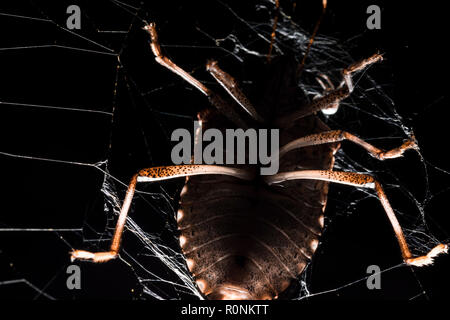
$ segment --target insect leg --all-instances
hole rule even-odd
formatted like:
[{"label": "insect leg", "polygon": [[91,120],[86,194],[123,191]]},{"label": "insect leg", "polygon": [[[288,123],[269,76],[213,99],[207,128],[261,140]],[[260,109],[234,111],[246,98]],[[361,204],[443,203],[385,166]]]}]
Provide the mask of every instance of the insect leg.
[{"label": "insect leg", "polygon": [[272,28],[271,38],[268,55],[267,56],[267,61],[270,62],[271,58],[272,51],[275,40],[276,35],[276,31],[278,22],[279,14],[279,9],[280,5],[279,0],[275,0],[275,7],[276,13],[274,18],[274,22]]},{"label": "insect leg", "polygon": [[106,262],[117,257],[119,251],[121,239],[129,209],[133,198],[137,182],[152,182],[176,178],[196,175],[217,174],[233,176],[241,179],[248,180],[253,178],[253,174],[248,171],[230,167],[210,165],[177,165],[175,166],[168,166],[147,168],[140,171],[132,177],[121,209],[109,251],[101,252],[92,252],[81,250],[74,250],[71,254],[71,260],[87,260],[98,263],[101,262]]},{"label": "insect leg", "polygon": [[301,63],[298,68],[297,74],[299,78],[302,71],[309,53],[314,40],[317,33],[322,20],[325,15],[327,6],[327,0],[323,0],[322,3],[322,13],[314,28],[314,30],[310,38],[307,49],[306,50]]},{"label": "insect leg", "polygon": [[377,53],[367,58],[355,63],[354,63],[347,68],[343,70],[342,74],[343,74],[344,81],[347,86],[350,93],[352,92],[354,88],[351,76],[352,73],[365,69],[368,65],[370,65],[379,61],[383,60],[382,54]]},{"label": "insect leg", "polygon": [[269,184],[281,183],[281,182],[289,180],[305,179],[326,181],[358,187],[375,189],[379,199],[388,217],[396,235],[401,251],[403,259],[408,265],[421,266],[428,265],[433,263],[433,258],[440,254],[448,251],[448,245],[440,244],[435,247],[426,255],[417,257],[413,257],[408,247],[401,227],[389,202],[384,192],[380,183],[376,181],[371,175],[348,172],[341,172],[322,170],[303,170],[301,171],[285,172],[270,176],[264,176],[265,181]]},{"label": "insect leg", "polygon": [[323,96],[313,100],[313,101],[304,107],[297,111],[281,117],[275,120],[275,125],[281,128],[286,128],[292,126],[296,120],[315,113],[321,110],[328,109],[336,109],[336,105],[341,101],[351,95],[347,87],[342,87],[335,90],[330,91]]},{"label": "insect leg", "polygon": [[258,114],[256,110],[245,95],[240,89],[236,80],[230,75],[221,69],[219,67],[216,61],[208,61],[206,68],[215,79],[231,96],[248,114],[252,116],[252,118],[260,122],[264,122],[264,119]]},{"label": "insect leg", "polygon": [[209,89],[183,69],[178,66],[168,58],[162,54],[158,39],[158,35],[156,31],[156,27],[154,23],[150,23],[143,28],[150,34],[151,40],[150,46],[157,62],[182,78],[196,88],[206,96],[207,96],[211,104],[234,123],[240,127],[247,127],[246,123],[241,118],[221,97]]},{"label": "insect leg", "polygon": [[352,73],[359,71],[365,68],[369,65],[382,60],[382,56],[377,53],[366,59],[360,61],[351,65],[342,71],[344,80],[343,84],[336,89],[330,91],[323,96],[316,99],[304,107],[297,111],[279,118],[275,120],[275,124],[279,127],[290,127],[294,122],[296,120],[322,110],[332,109],[336,110],[340,102],[344,99],[348,97],[354,88],[351,76]]},{"label": "insect leg", "polygon": [[[320,74],[321,79],[320,78],[316,78],[316,80],[322,88],[324,90],[322,94],[318,94],[314,97],[314,101],[316,99],[324,96],[324,94],[328,93],[331,91],[335,90],[335,86],[334,85],[331,81],[328,76],[324,74]],[[335,103],[326,108],[321,110],[323,114],[330,115],[336,113],[339,108],[339,102],[335,102]],[[322,80],[326,80],[326,84],[322,81]]]},{"label": "insect leg", "polygon": [[342,130],[334,130],[331,131],[310,135],[294,140],[280,148],[280,158],[288,152],[294,149],[315,145],[339,142],[344,140],[348,140],[362,147],[369,152],[370,155],[377,159],[382,160],[401,157],[404,152],[409,149],[417,149],[417,145],[413,138],[403,143],[401,146],[388,151],[384,151],[370,144],[354,135]]},{"label": "insect leg", "polygon": [[[319,76],[323,79],[318,78],[316,78],[316,80],[325,92],[329,92],[330,91],[335,90],[335,86],[334,85],[331,81],[329,77],[326,75],[321,73]],[[328,84],[326,84],[321,80],[324,79],[327,83]]]}]

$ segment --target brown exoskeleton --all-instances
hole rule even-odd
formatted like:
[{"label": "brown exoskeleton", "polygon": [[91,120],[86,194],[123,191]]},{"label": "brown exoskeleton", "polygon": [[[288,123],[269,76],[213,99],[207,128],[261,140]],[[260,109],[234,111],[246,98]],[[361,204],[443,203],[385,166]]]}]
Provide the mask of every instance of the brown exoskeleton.
[{"label": "brown exoskeleton", "polygon": [[[180,232],[180,245],[186,258],[187,265],[201,292],[209,299],[274,299],[287,288],[291,281],[300,275],[316,250],[323,227],[329,182],[351,185],[357,187],[374,189],[389,219],[397,238],[403,259],[408,265],[419,266],[431,264],[435,256],[447,251],[447,245],[439,244],[424,256],[413,257],[409,249],[398,221],[380,184],[371,175],[348,172],[333,171],[334,156],[342,140],[349,140],[365,149],[372,156],[380,160],[400,157],[407,150],[417,148],[414,139],[410,139],[397,148],[387,151],[381,150],[348,132],[331,129],[314,114],[319,111],[337,109],[341,101],[353,92],[352,74],[382,60],[382,56],[377,54],[353,64],[343,70],[343,83],[336,89],[331,82],[322,83],[325,91],[322,96],[308,103],[297,85],[298,65],[295,60],[283,57],[271,60],[267,67],[267,78],[271,79],[271,83],[261,95],[261,101],[254,105],[245,96],[234,79],[220,68],[216,62],[209,62],[206,68],[238,104],[230,104],[190,75],[162,54],[159,44],[155,24],[151,23],[144,28],[151,35],[151,47],[157,62],[180,76],[209,98],[212,108],[198,114],[204,128],[264,128],[271,127],[280,129],[279,174],[260,176],[254,165],[179,165],[147,168],[140,171],[131,179],[116,227],[110,250],[106,252],[91,252],[80,250],[72,251],[72,258],[100,262],[106,262],[118,256],[122,234],[137,182],[152,182],[182,177],[186,177],[185,185],[181,193],[177,221]],[[237,105],[245,111],[247,118],[243,116]]]}]

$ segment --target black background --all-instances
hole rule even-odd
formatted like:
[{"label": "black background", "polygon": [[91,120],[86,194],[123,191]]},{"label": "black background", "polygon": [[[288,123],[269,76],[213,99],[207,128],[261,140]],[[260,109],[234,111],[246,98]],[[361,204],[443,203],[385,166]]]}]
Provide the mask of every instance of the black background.
[{"label": "black background", "polygon": [[[170,132],[177,127],[191,127],[189,118],[169,116],[160,112],[168,112],[192,117],[207,105],[207,101],[197,92],[154,62],[148,46],[148,36],[142,29],[142,19],[157,22],[163,49],[172,59],[209,85],[211,80],[204,70],[205,61],[212,57],[220,60],[221,67],[245,83],[251,78],[251,69],[214,46],[196,27],[218,38],[234,31],[241,33],[248,31],[220,2],[192,1],[144,2],[136,19],[116,4],[108,1],[58,1],[2,1],[0,12],[49,19],[56,23],[1,16],[1,48],[50,44],[108,52],[103,48],[62,30],[58,25],[65,26],[66,9],[69,4],[79,4],[82,12],[82,29],[74,32],[121,53],[119,70],[116,56],[54,47],[0,51],[0,68],[1,72],[0,101],[110,111],[115,107],[113,125],[109,115],[23,107],[0,103],[0,152],[38,157],[92,163],[109,158],[111,174],[125,182],[141,167],[170,164]],[[0,281],[24,278],[57,299],[130,299],[143,297],[134,275],[126,265],[118,261],[100,265],[81,263],[83,277],[82,290],[70,291],[65,287],[66,268],[70,263],[68,253],[72,248],[107,248],[108,241],[91,243],[82,240],[99,238],[92,230],[103,233],[106,223],[103,208],[103,197],[100,191],[103,175],[94,168],[18,158],[0,155],[1,199],[0,228],[84,228],[83,237],[78,232],[0,232]],[[437,167],[450,170],[445,150],[448,144],[448,115],[445,47],[446,31],[442,13],[431,4],[418,7],[407,2],[361,1],[347,2],[329,1],[329,7],[319,33],[342,40],[353,39],[349,44],[351,55],[356,59],[367,56],[379,49],[387,60],[370,70],[371,76],[385,84],[405,122],[414,129],[425,159]],[[343,208],[338,203],[350,201],[348,187],[333,187],[328,210],[331,220],[308,275],[310,292],[318,292],[342,286],[364,277],[367,265],[376,264],[385,269],[401,263],[398,247],[381,207],[374,199],[363,201],[352,215],[332,213],[333,208]],[[448,256],[437,259],[435,266],[421,269],[401,267],[382,274],[382,290],[367,290],[364,281],[331,293],[314,297],[307,300],[407,300],[419,295],[415,300],[442,299],[448,297]],[[448,240],[447,173],[429,169],[430,193],[436,196],[425,208],[430,233],[442,241]],[[418,156],[411,152],[405,158],[382,164],[399,177],[402,184],[419,199],[423,199],[425,175]],[[298,2],[293,19],[310,32],[320,14],[320,1]],[[376,122],[361,117],[357,121],[349,118],[348,130],[363,136],[386,136]],[[0,296],[17,299],[47,299],[23,284],[0,286]],[[162,216],[150,211],[143,215],[136,209],[132,216],[148,232],[159,232],[166,225]],[[262,19],[253,2],[225,1],[235,12],[247,19]],[[378,4],[382,9],[382,29],[370,31],[365,28],[368,4]],[[415,208],[403,194],[393,191],[389,196],[393,206],[404,211]],[[169,194],[174,195],[181,187],[179,182],[164,184]],[[345,143],[344,147],[353,156],[362,151]],[[97,29],[130,31],[126,33],[99,33]],[[289,12],[292,2],[281,2],[282,8]],[[399,143],[377,140],[379,146]],[[159,186],[149,186],[146,191],[159,191]],[[124,187],[118,186],[119,195],[123,195]],[[113,148],[107,148],[112,138]]]}]

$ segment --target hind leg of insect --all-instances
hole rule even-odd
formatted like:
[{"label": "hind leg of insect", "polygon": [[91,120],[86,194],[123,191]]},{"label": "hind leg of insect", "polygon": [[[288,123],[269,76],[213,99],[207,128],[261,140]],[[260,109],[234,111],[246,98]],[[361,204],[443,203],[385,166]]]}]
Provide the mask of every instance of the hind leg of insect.
[{"label": "hind leg of insect", "polygon": [[375,189],[379,199],[390,221],[399,244],[403,259],[407,265],[421,266],[428,265],[433,263],[433,258],[440,254],[448,251],[448,245],[442,244],[437,245],[424,256],[413,257],[409,249],[401,227],[389,202],[379,182],[369,175],[349,172],[342,172],[322,170],[304,170],[300,171],[285,172],[270,176],[265,176],[264,179],[269,184],[274,184],[289,180],[305,179],[326,181],[358,187]]},{"label": "hind leg of insect", "polygon": [[125,196],[116,226],[114,234],[109,251],[101,252],[92,252],[81,250],[74,250],[71,254],[71,260],[87,260],[95,262],[106,262],[117,257],[119,250],[123,231],[128,213],[134,194],[137,182],[152,182],[188,176],[214,174],[227,175],[246,180],[250,180],[254,177],[253,173],[246,170],[222,166],[208,165],[177,165],[173,166],[155,167],[144,169],[135,174],[132,178]]},{"label": "hind leg of insect", "polygon": [[339,142],[345,140],[350,141],[362,147],[369,152],[370,155],[380,160],[390,159],[394,158],[401,157],[406,150],[411,149],[416,149],[418,148],[414,138],[406,141],[401,146],[388,151],[384,151],[345,131],[339,130],[334,130],[306,136],[296,139],[280,148],[279,154],[280,158],[288,152],[295,149],[315,145]]},{"label": "hind leg of insect", "polygon": [[240,127],[248,128],[248,126],[241,118],[239,114],[227,103],[221,98],[221,96],[215,93],[200,82],[187,72],[178,66],[168,58],[162,54],[158,39],[158,35],[156,31],[156,27],[154,23],[150,23],[143,28],[150,34],[151,41],[150,46],[157,62],[182,78],[196,88],[207,97],[212,105],[217,108],[220,112],[234,123]]},{"label": "hind leg of insect", "polygon": [[343,83],[336,89],[330,91],[323,96],[314,100],[309,104],[297,111],[279,118],[275,120],[275,124],[280,127],[290,127],[295,122],[293,121],[309,115],[321,110],[332,109],[336,109],[341,101],[349,96],[354,88],[351,76],[353,73],[364,69],[369,65],[382,60],[382,56],[377,53],[366,59],[364,59],[351,65],[342,71],[343,77]]}]

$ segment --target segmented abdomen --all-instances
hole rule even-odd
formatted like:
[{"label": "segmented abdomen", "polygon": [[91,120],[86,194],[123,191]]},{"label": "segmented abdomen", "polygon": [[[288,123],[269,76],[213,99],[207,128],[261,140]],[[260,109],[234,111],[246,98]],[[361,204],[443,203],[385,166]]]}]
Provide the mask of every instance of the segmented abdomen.
[{"label": "segmented abdomen", "polygon": [[[190,270],[203,294],[210,299],[273,299],[286,289],[292,280],[300,275],[316,250],[323,225],[323,213],[326,203],[328,183],[318,181],[290,181],[280,185],[268,186],[258,179],[250,182],[227,176],[212,175],[189,177],[181,193],[179,210],[177,219],[180,232],[180,244]],[[288,153],[280,162],[279,172],[307,169],[332,169],[334,160],[333,153],[338,148],[338,144],[310,147]],[[280,130],[280,146],[304,135],[330,130],[317,117],[311,116],[300,120],[289,130]],[[215,113],[210,112],[199,115],[205,129],[217,124]]]}]

